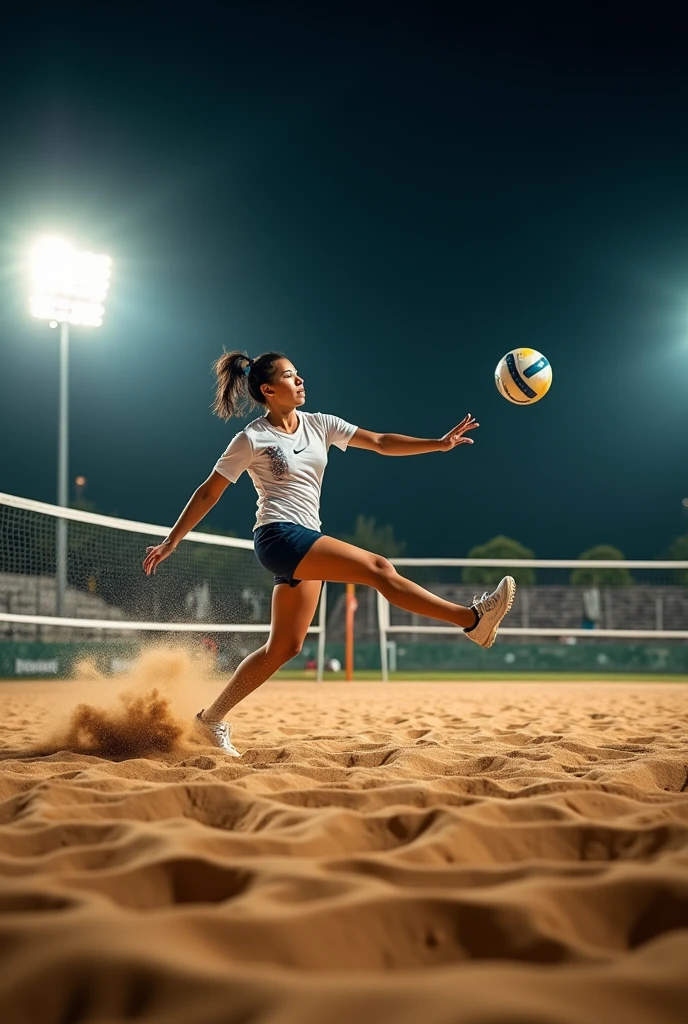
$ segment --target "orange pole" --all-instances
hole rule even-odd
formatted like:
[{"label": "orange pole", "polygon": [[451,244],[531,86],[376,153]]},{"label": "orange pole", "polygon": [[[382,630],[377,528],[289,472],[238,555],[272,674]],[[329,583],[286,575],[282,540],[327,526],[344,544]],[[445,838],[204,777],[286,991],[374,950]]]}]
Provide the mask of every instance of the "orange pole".
[{"label": "orange pole", "polygon": [[347,681],[353,681],[354,651],[354,616],[357,606],[357,602],[355,596],[355,585],[351,583],[346,583],[346,635],[345,658],[345,675]]}]

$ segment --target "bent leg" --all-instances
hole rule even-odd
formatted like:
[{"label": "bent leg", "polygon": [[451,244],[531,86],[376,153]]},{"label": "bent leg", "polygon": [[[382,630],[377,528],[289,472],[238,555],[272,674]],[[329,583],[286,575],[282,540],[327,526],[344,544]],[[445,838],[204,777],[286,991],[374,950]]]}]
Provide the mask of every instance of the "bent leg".
[{"label": "bent leg", "polygon": [[221,721],[234,706],[271,676],[283,665],[299,653],[316,610],[321,588],[321,581],[306,581],[293,588],[285,584],[276,585],[273,592],[270,636],[266,644],[246,657],[236,669],[230,681],[212,705],[204,710],[202,719],[209,722]]},{"label": "bent leg", "polygon": [[473,610],[445,600],[429,592],[422,587],[400,575],[387,559],[347,543],[328,536],[323,536],[315,542],[294,571],[294,578],[306,580],[325,580],[333,582],[357,583],[375,587],[391,604],[411,612],[451,623],[464,628],[472,628],[477,620]]}]

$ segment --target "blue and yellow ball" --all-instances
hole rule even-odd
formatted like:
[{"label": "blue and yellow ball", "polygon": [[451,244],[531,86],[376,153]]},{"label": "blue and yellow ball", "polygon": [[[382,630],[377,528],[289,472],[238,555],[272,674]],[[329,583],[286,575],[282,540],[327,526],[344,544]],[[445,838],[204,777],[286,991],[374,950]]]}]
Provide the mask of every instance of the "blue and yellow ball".
[{"label": "blue and yellow ball", "polygon": [[552,369],[547,358],[537,351],[530,348],[519,348],[506,353],[497,366],[495,372],[496,385],[502,396],[512,403],[520,405],[530,405],[540,400],[548,391],[552,382]]}]

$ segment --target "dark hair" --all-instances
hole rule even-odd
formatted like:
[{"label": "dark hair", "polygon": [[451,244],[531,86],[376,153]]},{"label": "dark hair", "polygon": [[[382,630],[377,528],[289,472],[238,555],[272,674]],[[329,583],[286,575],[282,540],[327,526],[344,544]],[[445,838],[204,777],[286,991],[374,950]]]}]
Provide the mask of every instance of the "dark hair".
[{"label": "dark hair", "polygon": [[265,353],[252,360],[242,351],[232,351],[219,357],[213,365],[217,378],[216,395],[212,409],[220,417],[225,420],[240,414],[253,403],[265,405],[265,398],[260,389],[261,385],[273,382],[276,361],[286,356],[278,351]]}]

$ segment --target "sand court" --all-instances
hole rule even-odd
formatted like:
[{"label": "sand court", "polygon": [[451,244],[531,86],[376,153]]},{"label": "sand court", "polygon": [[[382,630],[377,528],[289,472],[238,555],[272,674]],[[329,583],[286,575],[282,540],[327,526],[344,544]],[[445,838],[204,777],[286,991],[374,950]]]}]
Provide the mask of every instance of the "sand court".
[{"label": "sand court", "polygon": [[495,1022],[685,1021],[688,991],[688,685],[657,683],[268,683],[244,701],[231,716],[239,761],[191,744],[185,734],[190,715],[215,695],[219,685],[180,655],[156,655],[125,678],[0,684],[0,1016],[9,1022],[207,1022],[289,1024],[362,1021]]}]

